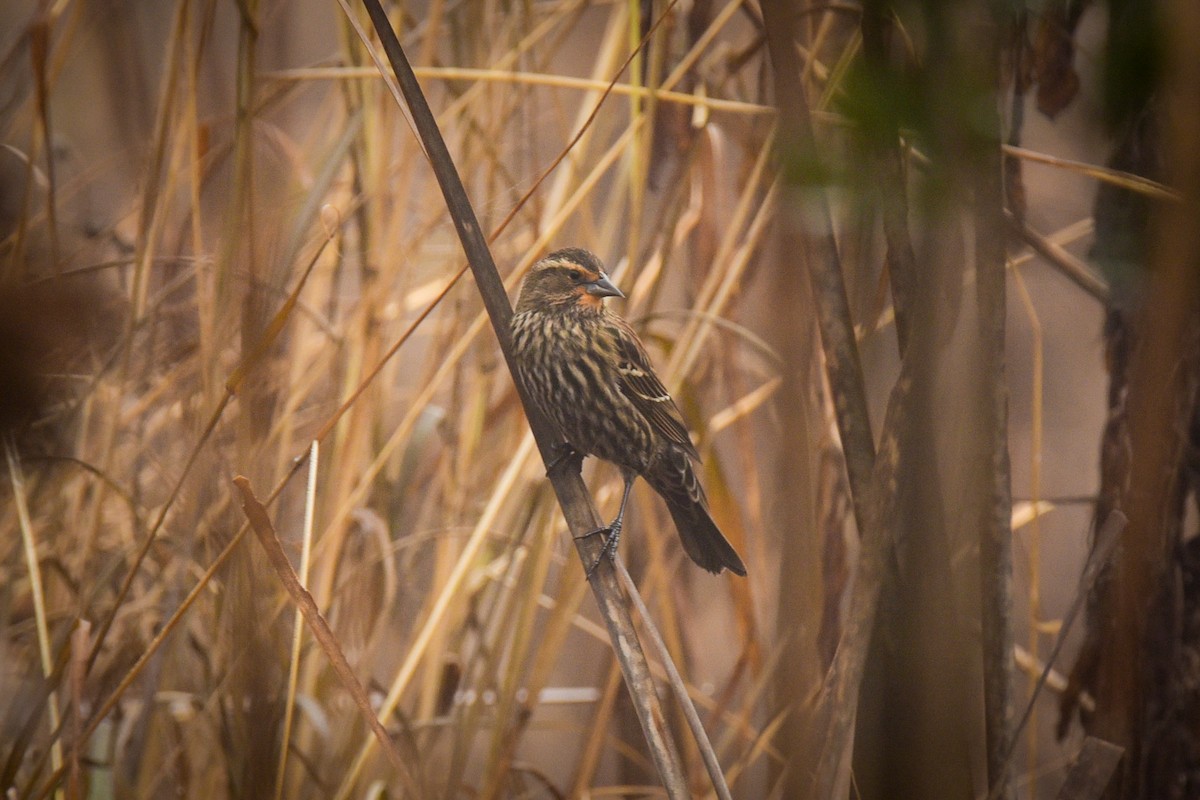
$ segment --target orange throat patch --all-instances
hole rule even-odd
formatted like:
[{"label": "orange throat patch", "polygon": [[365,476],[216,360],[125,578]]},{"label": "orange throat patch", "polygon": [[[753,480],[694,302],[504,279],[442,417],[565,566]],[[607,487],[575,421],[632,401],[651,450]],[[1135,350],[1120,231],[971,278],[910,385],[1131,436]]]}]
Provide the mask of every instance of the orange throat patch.
[{"label": "orange throat patch", "polygon": [[578,297],[578,305],[595,310],[599,310],[603,308],[603,297],[589,293],[586,286],[580,286],[574,290]]}]

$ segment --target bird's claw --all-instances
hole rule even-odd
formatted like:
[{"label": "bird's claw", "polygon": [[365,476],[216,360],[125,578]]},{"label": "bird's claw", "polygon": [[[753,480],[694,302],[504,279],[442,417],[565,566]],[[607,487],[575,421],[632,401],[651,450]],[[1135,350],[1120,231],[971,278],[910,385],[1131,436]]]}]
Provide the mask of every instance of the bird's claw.
[{"label": "bird's claw", "polygon": [[586,571],[585,576],[589,581],[606,554],[611,562],[615,562],[622,526],[622,520],[618,519],[608,526],[597,528],[575,537],[576,540],[585,539],[598,534],[605,534],[607,537],[592,563]]},{"label": "bird's claw", "polygon": [[546,466],[546,477],[549,478],[556,469],[566,464],[573,460],[577,459],[577,472],[581,470],[583,457],[569,442],[561,442],[553,445],[554,456]]}]

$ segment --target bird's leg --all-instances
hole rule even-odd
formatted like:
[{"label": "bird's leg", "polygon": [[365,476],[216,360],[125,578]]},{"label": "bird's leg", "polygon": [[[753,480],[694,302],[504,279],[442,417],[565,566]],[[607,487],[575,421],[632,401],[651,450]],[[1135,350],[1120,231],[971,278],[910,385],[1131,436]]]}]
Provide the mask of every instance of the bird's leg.
[{"label": "bird's leg", "polygon": [[623,471],[624,485],[623,495],[617,516],[608,526],[595,529],[574,538],[581,539],[588,538],[597,534],[608,534],[607,539],[595,559],[586,572],[586,577],[590,578],[606,554],[611,561],[615,560],[623,523],[623,518],[632,485],[636,477],[635,473]]},{"label": "bird's leg", "polygon": [[555,444],[552,448],[555,454],[546,467],[546,476],[550,477],[553,472],[560,466],[568,463],[572,460],[577,460],[576,472],[581,471],[583,457],[570,442],[561,442]]}]

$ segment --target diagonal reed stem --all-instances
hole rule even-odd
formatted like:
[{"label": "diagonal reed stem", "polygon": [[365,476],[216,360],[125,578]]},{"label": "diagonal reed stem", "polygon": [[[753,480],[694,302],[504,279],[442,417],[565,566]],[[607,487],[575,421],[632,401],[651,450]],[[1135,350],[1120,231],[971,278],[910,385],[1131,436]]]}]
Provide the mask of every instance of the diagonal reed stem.
[{"label": "diagonal reed stem", "polygon": [[[378,0],[363,0],[404,96],[408,111],[437,178],[510,372],[514,369],[508,325],[513,311],[463,184],[408,60]],[[665,720],[646,658],[640,646],[629,609],[613,568],[595,569],[590,582],[624,676],[653,760],[670,798],[690,797],[679,751]],[[558,472],[550,479],[573,535],[579,535],[602,524],[580,476]],[[519,382],[517,387],[543,460],[548,463],[554,456],[555,437],[550,426],[527,399]],[[582,539],[575,539],[583,564],[591,563],[601,543]]]}]

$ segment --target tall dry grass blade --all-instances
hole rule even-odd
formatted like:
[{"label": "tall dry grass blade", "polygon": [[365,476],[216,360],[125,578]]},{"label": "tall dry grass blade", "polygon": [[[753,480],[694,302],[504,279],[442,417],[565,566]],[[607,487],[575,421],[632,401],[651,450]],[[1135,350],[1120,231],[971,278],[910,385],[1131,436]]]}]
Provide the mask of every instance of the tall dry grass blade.
[{"label": "tall dry grass blade", "polygon": [[[643,218],[646,178],[649,170],[647,164],[654,127],[653,103],[643,104],[639,96],[635,94],[629,96],[630,120],[639,126],[639,134],[628,151],[626,165],[628,177],[624,184],[626,188],[628,213],[631,220],[637,221]],[[637,0],[626,0],[627,35],[631,53],[629,80],[631,85],[641,89],[646,70],[643,46],[637,44],[642,23],[641,3]],[[626,251],[631,262],[638,256],[640,241],[640,225],[630,225],[627,232]],[[606,218],[615,220],[616,214]],[[656,76],[650,75],[650,80],[654,81]],[[656,54],[662,50],[656,47]],[[665,12],[659,19],[665,18]]]},{"label": "tall dry grass blade", "polygon": [[[72,633],[70,641],[70,660],[68,674],[68,685],[71,698],[71,739],[78,742],[82,731],[86,673],[86,655],[89,651],[90,622],[82,619]],[[73,748],[69,751],[70,757],[66,790],[67,800],[82,800],[84,787],[82,761],[78,748]]]},{"label": "tall dry grass blade", "polygon": [[[750,102],[670,90],[660,86],[655,88],[605,80],[546,73],[519,71],[504,71],[498,66],[491,68],[479,68],[448,66],[414,66],[414,73],[420,78],[428,80],[457,81],[473,81],[477,87],[487,83],[500,83],[521,86],[574,89],[592,92],[605,91],[623,97],[636,97],[646,101],[683,105],[707,112],[720,112],[744,116],[769,117],[776,111],[770,106]],[[282,70],[266,71],[259,77],[281,81],[347,81],[378,77],[378,70],[367,67],[301,67]],[[454,115],[450,113],[463,103],[464,94],[445,110],[438,114],[439,122]]]},{"label": "tall dry grass blade", "polygon": [[[772,205],[778,194],[778,181],[770,181],[765,192],[768,199],[763,198],[762,182],[768,179],[774,135],[769,135],[753,165],[734,209],[724,227],[725,233],[713,258],[713,265],[721,267],[709,271],[693,306],[702,312],[690,316],[678,339],[685,345],[674,350],[665,370],[668,388],[677,390],[681,381],[691,370],[700,353],[719,314],[720,304],[714,301],[718,294],[727,299],[742,270],[734,267],[732,257],[740,242],[739,236],[750,219],[750,227],[759,230],[772,215],[764,212],[768,205]],[[750,254],[744,248],[739,267],[743,268]],[[756,237],[747,232],[744,241],[755,241]]]},{"label": "tall dry grass blade", "polygon": [[[578,611],[588,587],[580,571],[567,568],[562,575],[557,598],[551,607],[550,617],[545,621],[539,637],[539,646],[527,673],[525,685],[528,690],[527,708],[522,710],[522,715],[531,718],[542,689],[546,687],[569,633],[579,618]],[[549,537],[549,525],[535,527],[532,535]],[[596,630],[602,641],[604,637],[602,630]],[[539,605],[546,598],[539,596]]]},{"label": "tall dry grass blade", "polygon": [[796,226],[807,225],[809,233],[803,238],[804,256],[812,282],[830,389],[837,415],[858,526],[863,535],[875,450],[857,346],[828,201],[821,189],[811,188],[799,194],[797,164],[818,154],[809,109],[804,100],[800,66],[795,47],[797,36],[795,12],[786,2],[764,2],[763,10],[780,114],[779,146],[788,188],[793,190],[788,198]]},{"label": "tall dry grass blade", "polygon": [[889,398],[869,491],[869,501],[850,601],[836,653],[809,718],[809,741],[804,757],[816,757],[811,790],[814,797],[832,797],[842,778],[842,767],[850,747],[859,699],[859,692],[876,615],[888,555],[894,546],[896,505],[898,489],[899,433],[910,411],[913,364],[910,358],[905,363]]},{"label": "tall dry grass blade", "polygon": [[[87,667],[90,671],[103,646],[103,637],[110,629],[138,571],[199,453],[215,429],[226,407],[243,381],[248,362],[262,357],[282,330],[286,321],[297,304],[299,295],[328,240],[326,239],[307,267],[291,294],[273,317],[262,340],[235,368],[226,382],[226,392],[199,439],[192,447],[184,467],[153,525],[118,591],[116,603],[102,625],[89,654]],[[77,741],[72,743],[73,752],[81,749],[143,670],[218,570],[232,553],[248,528],[243,526],[218,555],[206,571],[105,700],[92,715]],[[269,502],[275,499],[289,480],[305,463],[298,459],[291,472],[281,480],[272,493]],[[39,796],[50,792],[62,777],[62,770],[57,770]],[[323,432],[327,434],[331,422]]]},{"label": "tall dry grass blade", "polygon": [[[740,744],[750,748],[743,751],[743,759],[751,752],[766,756],[780,764],[788,762],[784,750],[786,743],[781,742],[777,744],[770,739],[762,739],[764,728],[757,721],[760,715],[758,711],[777,683],[777,673],[786,650],[782,647],[766,653],[763,666],[755,681],[747,688],[741,709],[723,711],[728,720],[728,727],[716,746],[717,757],[725,757]],[[731,767],[726,776],[732,781],[736,781]],[[789,707],[780,711],[791,714],[796,712]]]},{"label": "tall dry grass blade", "polygon": [[[412,639],[405,661],[397,672],[380,707],[380,716],[389,717],[410,683],[420,661],[425,657],[428,644],[450,608],[475,562],[503,503],[511,491],[533,450],[533,439],[525,436],[503,474],[499,476],[488,503],[463,548],[452,572],[443,585],[419,631]],[[359,774],[373,751],[373,740],[367,740],[359,750],[353,763],[342,778],[336,797],[341,800],[349,797]]]},{"label": "tall dry grass blade", "polygon": [[226,381],[224,394],[213,411],[196,443],[191,447],[179,475],[128,569],[118,590],[112,607],[97,632],[88,661],[89,671],[93,665],[145,559],[204,447],[216,429],[226,409],[241,387],[249,370],[258,363],[274,344],[298,303],[299,296],[330,238],[327,237],[308,264],[292,291],[280,308],[272,317],[261,336],[241,360]]},{"label": "tall dry grass blade", "polygon": [[1053,156],[1026,148],[1003,143],[1002,148],[1004,154],[1088,176],[1139,194],[1165,201],[1179,202],[1183,196],[1176,190],[1157,182],[1129,172]]},{"label": "tall dry grass blade", "polygon": [[[507,669],[504,674],[496,676],[501,684],[494,712],[496,723],[486,762],[479,797],[488,799],[504,797],[504,783],[512,772],[517,751],[530,718],[528,697],[538,691],[539,687],[531,686],[526,679],[525,666],[529,649],[542,647],[542,643],[534,640],[534,627],[539,608],[538,600],[550,569],[553,553],[552,536],[535,536],[515,575],[514,598],[516,608],[505,610],[505,616],[510,619],[517,617],[505,637],[508,641]],[[523,702],[518,700],[518,691],[523,691],[528,699]],[[507,632],[509,626],[495,626]]]},{"label": "tall dry grass blade", "polygon": [[[133,684],[201,595],[238,546],[250,526],[244,523],[216,556],[188,593],[104,701],[97,706],[72,748],[81,750]],[[383,362],[406,343],[444,296],[444,291],[425,308],[398,339]],[[327,437],[358,397],[357,393],[339,407],[324,423],[315,438],[319,441]],[[287,475],[282,478],[268,497],[267,504],[274,502],[291,479],[305,464],[305,458],[296,459]],[[35,797],[43,798],[55,788],[63,776],[59,769],[47,781]],[[5,768],[15,770],[19,763],[19,755],[15,748]],[[382,367],[382,362],[365,380],[359,391],[365,388]],[[225,384],[236,387],[241,379],[235,380],[232,375]],[[89,661],[99,652],[98,647],[93,646]],[[318,253],[310,264],[309,269],[316,263]],[[298,297],[299,286],[293,296]]]},{"label": "tall dry grass blade", "polygon": [[421,793],[411,766],[406,762],[372,708],[369,698],[347,661],[340,645],[309,593],[300,582],[278,539],[265,507],[255,496],[248,480],[240,475],[233,480],[242,495],[243,509],[250,524],[278,576],[312,630],[314,637],[328,657],[344,687],[351,695],[355,703],[390,762],[405,783],[412,796],[420,797]]},{"label": "tall dry grass blade", "polygon": [[[98,705],[79,735],[79,739],[71,744],[72,750],[82,750],[120,700],[146,668],[149,663],[197,600],[201,594],[209,585],[218,570],[224,565],[241,541],[250,526],[246,525],[239,529],[182,601],[177,609],[163,624],[161,628],[103,702]],[[64,777],[62,770],[57,770],[33,797],[41,800],[54,790]],[[73,751],[71,758],[78,757]]]},{"label": "tall dry grass blade", "polygon": [[[12,746],[0,772],[0,785],[15,786],[25,755],[35,742],[36,733],[43,720],[43,709],[49,706],[49,698],[59,685],[70,654],[69,648],[60,648],[50,679],[43,680],[37,691],[37,696],[30,698],[31,704],[25,715],[24,722],[13,726],[16,735],[12,736]],[[44,747],[39,758],[28,768],[29,786],[35,786],[53,751],[51,747]],[[63,771],[59,769],[52,778],[52,782],[43,790],[42,797],[55,789]],[[50,743],[55,742],[62,731],[61,724],[58,729],[50,731]]]},{"label": "tall dry grass blade", "polygon": [[614,659],[610,665],[603,683],[602,693],[593,710],[588,736],[580,754],[568,797],[583,797],[591,792],[599,762],[608,736],[618,692],[621,690],[622,676],[619,666]]},{"label": "tall dry grass blade", "polygon": [[[137,237],[135,241],[133,278],[129,291],[129,306],[117,361],[117,385],[121,394],[127,389],[133,357],[134,335],[144,322],[145,305],[155,253],[164,220],[164,214],[158,201],[163,194],[162,184],[169,179],[164,173],[171,133],[170,124],[175,107],[176,81],[181,55],[179,44],[187,18],[188,0],[183,0],[177,7],[172,27],[174,32],[168,43],[166,66],[159,89],[159,97],[149,171],[144,183],[138,217]],[[99,412],[102,416],[102,429],[98,446],[100,471],[110,473],[114,462],[120,416],[119,404],[108,408],[98,402]],[[107,486],[100,483],[91,505],[91,518],[86,528],[80,554],[81,564],[89,557],[102,524],[102,513]],[[98,632],[92,650],[96,652],[106,637],[111,623],[107,621]],[[93,657],[89,662],[89,670],[94,661]]]},{"label": "tall dry grass blade", "polygon": [[[275,799],[281,798],[284,786],[293,716],[296,703],[296,695],[303,630],[302,614],[297,614],[293,624],[292,645],[288,669],[287,689],[280,747],[279,763],[276,774]],[[319,443],[315,441],[310,445],[308,463],[309,476],[306,489],[300,565],[297,578],[301,586],[306,585],[308,580],[317,487],[316,483],[319,461]]]},{"label": "tall dry grass blade", "polygon": [[[81,749],[114,709],[121,698],[143,671],[210,583],[241,542],[250,526],[247,522],[239,528],[224,547],[215,557],[173,613],[165,620],[160,629],[104,701],[99,704],[84,727],[77,741],[71,744],[74,749]],[[267,504],[273,503],[298,471],[304,467],[307,459],[300,457],[294,462],[290,471],[279,482],[268,497]],[[342,407],[324,424],[316,438],[323,440],[335,426],[348,407],[349,403]],[[42,798],[52,791],[63,776],[60,771],[51,777],[35,797]],[[419,321],[415,321],[397,345],[402,344],[414,330]],[[91,659],[97,651],[93,647]]]},{"label": "tall dry grass blade", "polygon": [[[18,521],[30,586],[29,590],[34,613],[35,627],[43,677],[48,682],[55,671],[55,662],[51,652],[52,645],[46,610],[46,602],[39,558],[26,496],[24,475],[15,443],[10,435],[4,435],[5,453]],[[61,723],[57,692],[51,689],[46,698],[47,719],[51,732],[57,731]],[[55,738],[50,747],[52,768],[61,772],[63,761],[61,742]]]},{"label": "tall dry grass blade", "polygon": [[[1031,409],[1029,483],[1029,504],[1036,509],[1041,505],[1042,485],[1044,398],[1044,368],[1045,352],[1044,331],[1031,295],[1022,276],[1022,268],[1009,266],[1009,270],[1026,316],[1032,337],[1031,348],[1031,381],[1030,404]],[[1043,579],[1041,513],[1034,513],[1031,518],[1026,549],[1026,560],[1028,573],[1027,612],[1028,650],[1032,658],[1038,659],[1043,612],[1041,589]],[[1031,734],[1028,739],[1027,764],[1038,764],[1038,737]],[[1036,715],[1030,728],[1037,728]],[[1015,516],[1015,509],[1009,517]]]},{"label": "tall dry grass blade", "polygon": [[718,317],[739,287],[742,276],[750,263],[752,257],[758,250],[768,224],[774,220],[780,193],[780,182],[773,181],[760,201],[740,243],[728,253],[728,259],[722,261],[724,269],[711,271],[710,280],[704,288],[712,289],[703,308],[703,313],[692,317],[694,324],[689,335],[685,334],[682,341],[687,342],[677,363],[674,358],[668,368],[671,383],[678,383],[691,368],[701,351],[701,347],[713,327],[713,320]]},{"label": "tall dry grass blade", "polygon": [[27,29],[33,68],[37,122],[35,136],[40,139],[45,158],[46,217],[50,243],[50,254],[54,275],[60,275],[62,267],[60,259],[57,186],[55,162],[57,158],[54,145],[54,135],[50,112],[50,81],[48,73],[48,59],[51,35],[51,25],[58,14],[44,13]]},{"label": "tall dry grass blade", "polygon": [[729,771],[729,777],[735,784],[744,773],[749,770],[756,760],[769,753],[771,748],[771,742],[783,725],[790,711],[786,709],[779,709],[775,715],[761,730],[742,759],[732,765]]},{"label": "tall dry grass blade", "polygon": [[[880,182],[875,198],[887,246],[887,268],[896,322],[897,340],[901,356],[906,350],[919,277],[909,224],[908,188],[899,130],[899,118],[888,116],[886,129],[877,137],[872,137],[867,143]],[[887,36],[885,15],[880,7],[867,5],[863,10],[860,25],[862,49],[866,68],[874,81],[883,86],[888,72]]]}]

